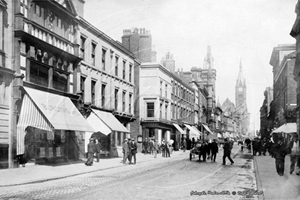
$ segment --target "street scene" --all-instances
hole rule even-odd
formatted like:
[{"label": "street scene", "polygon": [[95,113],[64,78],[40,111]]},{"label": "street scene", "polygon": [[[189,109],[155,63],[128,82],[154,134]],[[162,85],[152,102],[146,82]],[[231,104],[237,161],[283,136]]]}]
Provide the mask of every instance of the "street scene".
[{"label": "street scene", "polygon": [[0,199],[189,199],[270,199],[287,200],[300,199],[300,55],[298,51],[300,43],[300,0],[200,0],[47,0],[0,0]]}]

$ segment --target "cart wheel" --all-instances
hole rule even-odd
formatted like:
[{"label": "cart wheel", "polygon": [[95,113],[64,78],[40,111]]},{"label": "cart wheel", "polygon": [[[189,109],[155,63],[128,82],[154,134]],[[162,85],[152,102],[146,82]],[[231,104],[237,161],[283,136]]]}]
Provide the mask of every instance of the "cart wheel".
[{"label": "cart wheel", "polygon": [[190,162],[192,159],[192,154],[190,152]]}]

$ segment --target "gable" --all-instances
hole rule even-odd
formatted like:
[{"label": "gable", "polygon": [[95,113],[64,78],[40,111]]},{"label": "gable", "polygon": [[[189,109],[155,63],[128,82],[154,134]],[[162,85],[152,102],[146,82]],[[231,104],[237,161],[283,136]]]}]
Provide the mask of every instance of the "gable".
[{"label": "gable", "polygon": [[55,1],[65,8],[67,10],[72,13],[76,15],[76,11],[73,3],[71,0],[55,0]]}]

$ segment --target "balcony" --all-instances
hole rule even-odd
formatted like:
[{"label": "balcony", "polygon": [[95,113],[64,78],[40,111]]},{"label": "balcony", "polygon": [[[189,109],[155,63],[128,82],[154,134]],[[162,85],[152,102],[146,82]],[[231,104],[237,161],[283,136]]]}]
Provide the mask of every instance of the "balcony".
[{"label": "balcony", "polygon": [[141,122],[160,122],[161,123],[168,124],[172,125],[172,122],[169,120],[164,119],[160,118],[156,118],[150,117],[152,118],[148,117],[150,118],[141,118]]}]

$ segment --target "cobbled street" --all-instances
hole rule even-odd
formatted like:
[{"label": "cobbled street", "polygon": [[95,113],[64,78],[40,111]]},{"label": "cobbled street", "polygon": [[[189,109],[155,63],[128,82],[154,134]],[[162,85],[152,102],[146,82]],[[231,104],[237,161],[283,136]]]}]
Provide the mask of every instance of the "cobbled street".
[{"label": "cobbled street", "polygon": [[135,165],[127,165],[123,167],[110,169],[91,173],[84,174],[67,178],[20,186],[2,187],[0,191],[0,195],[1,199],[170,199],[184,199],[188,198],[203,199],[242,199],[247,197],[247,199],[257,199],[257,196],[245,196],[240,193],[244,191],[256,190],[256,186],[253,162],[252,157],[248,155],[243,155],[239,153],[233,158],[235,162],[234,165],[221,166],[222,153],[218,153],[217,162],[199,162],[197,157],[190,161],[189,158],[189,151],[182,153],[181,151],[179,156],[152,161]]}]

